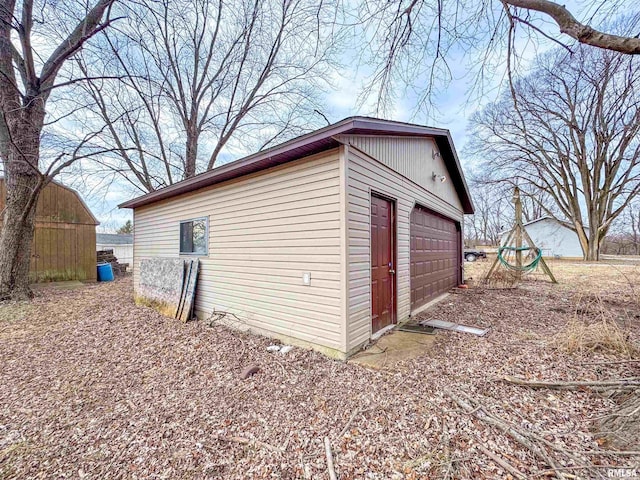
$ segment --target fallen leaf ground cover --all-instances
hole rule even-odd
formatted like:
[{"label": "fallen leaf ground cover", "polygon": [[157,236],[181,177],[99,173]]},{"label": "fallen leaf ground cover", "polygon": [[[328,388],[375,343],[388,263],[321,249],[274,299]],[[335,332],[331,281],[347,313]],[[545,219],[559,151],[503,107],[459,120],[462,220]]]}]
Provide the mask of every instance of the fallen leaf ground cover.
[{"label": "fallen leaf ground cover", "polygon": [[[593,421],[616,410],[617,401],[587,389],[575,391],[532,389],[505,383],[502,378],[581,380],[640,377],[640,364],[601,350],[578,356],[557,348],[550,340],[574,319],[595,320],[605,304],[607,315],[623,324],[632,345],[640,343],[640,313],[636,285],[640,279],[640,267],[561,264],[553,266],[561,284],[554,286],[542,281],[527,281],[518,289],[490,290],[479,287],[457,292],[421,316],[492,328],[486,337],[439,331],[434,348],[425,356],[379,371],[328,359],[318,353],[297,348],[285,356],[265,351],[271,340],[200,321],[182,324],[133,303],[131,279],[66,291],[43,288],[32,302],[0,304],[0,478],[314,478],[328,478],[323,440],[329,438],[339,479],[440,478],[532,478],[564,472],[582,478],[607,477],[609,468],[639,468],[640,458],[632,452],[618,453],[598,438]],[[550,458],[547,462],[503,430],[486,422],[487,416],[498,418],[515,429],[537,435]],[[244,381],[239,374],[249,364],[259,365],[261,371]],[[480,262],[467,268],[479,274],[486,265]],[[465,413],[458,400],[472,404],[474,409]]]}]

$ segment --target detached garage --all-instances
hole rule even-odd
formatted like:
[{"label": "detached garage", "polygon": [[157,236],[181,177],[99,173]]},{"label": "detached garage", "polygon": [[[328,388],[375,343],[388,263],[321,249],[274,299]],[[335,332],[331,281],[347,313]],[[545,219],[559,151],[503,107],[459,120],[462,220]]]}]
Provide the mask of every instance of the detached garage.
[{"label": "detached garage", "polygon": [[199,258],[201,267],[195,306],[198,317],[207,318],[213,313],[229,313],[234,325],[297,344],[310,346],[341,359],[358,350],[373,334],[391,325],[403,322],[462,281],[462,221],[464,213],[473,213],[473,207],[449,131],[445,130],[371,118],[353,117],[120,205],[134,210],[134,285],[138,289],[141,260],[156,257]]}]

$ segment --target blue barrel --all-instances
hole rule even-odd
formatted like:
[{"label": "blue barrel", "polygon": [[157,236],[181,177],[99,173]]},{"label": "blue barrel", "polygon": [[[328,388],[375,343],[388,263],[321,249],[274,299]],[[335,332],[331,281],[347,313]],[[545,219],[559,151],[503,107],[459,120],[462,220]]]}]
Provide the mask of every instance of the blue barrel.
[{"label": "blue barrel", "polygon": [[102,264],[97,264],[97,273],[98,281],[102,282],[107,281],[114,281],[114,276],[112,267],[110,263],[106,263]]}]

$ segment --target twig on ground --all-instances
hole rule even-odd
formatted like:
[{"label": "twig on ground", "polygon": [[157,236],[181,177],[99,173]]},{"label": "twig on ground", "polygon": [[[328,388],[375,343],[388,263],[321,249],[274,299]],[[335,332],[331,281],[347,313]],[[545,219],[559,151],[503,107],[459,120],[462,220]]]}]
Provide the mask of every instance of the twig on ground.
[{"label": "twig on ground", "polygon": [[336,472],[335,472],[332,453],[329,438],[325,436],[324,441],[325,451],[327,464],[327,468],[329,473],[330,480],[337,480]]},{"label": "twig on ground", "polygon": [[477,437],[475,437],[478,442],[477,448],[488,457],[495,462],[505,470],[511,474],[514,478],[524,480],[526,479],[526,476],[519,471],[512,465],[508,462],[497,455],[482,445],[481,440]]},{"label": "twig on ground", "polygon": [[575,390],[583,388],[601,389],[620,388],[624,389],[628,388],[632,389],[636,389],[640,387],[640,381],[637,377],[633,377],[600,381],[530,381],[511,376],[504,376],[501,380],[510,384],[535,388],[563,389],[568,390]]},{"label": "twig on ground", "polygon": [[236,443],[244,445],[254,444],[272,451],[283,451],[279,448],[259,440],[254,440],[242,437],[236,436],[215,435],[213,438],[219,441],[227,442],[232,443]]},{"label": "twig on ground", "polygon": [[351,425],[357,416],[364,413],[368,411],[368,409],[364,409],[358,408],[351,416],[340,433],[339,432],[338,438],[340,438],[345,435]]}]

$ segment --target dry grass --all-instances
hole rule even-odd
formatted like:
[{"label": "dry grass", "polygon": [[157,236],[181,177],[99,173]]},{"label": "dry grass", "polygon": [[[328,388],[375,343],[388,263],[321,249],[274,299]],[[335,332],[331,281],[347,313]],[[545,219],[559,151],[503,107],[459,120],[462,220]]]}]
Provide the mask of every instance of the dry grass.
[{"label": "dry grass", "polygon": [[[567,292],[572,295],[587,294],[600,295],[605,299],[615,297],[617,301],[624,302],[630,301],[640,305],[640,264],[636,263],[623,264],[606,261],[595,263],[578,261],[568,262],[570,261],[548,259],[547,263],[558,281],[558,290]],[[477,284],[486,276],[492,264],[494,257],[484,260],[471,263],[465,262],[465,277],[474,279]],[[533,273],[524,275],[524,286],[532,282],[548,282],[548,277],[538,269]],[[506,272],[502,267],[498,272]]]},{"label": "dry grass", "polygon": [[607,354],[613,354],[625,358],[632,359],[637,353],[637,347],[629,340],[629,332],[621,327],[613,320],[604,318],[598,321],[590,323],[580,319],[576,318],[570,321],[565,328],[553,337],[551,345],[567,353],[583,356],[596,352]]},{"label": "dry grass", "polygon": [[[565,327],[555,334],[550,342],[551,346],[569,354],[584,356],[595,352],[614,355],[626,358],[634,358],[640,350],[631,337],[629,313],[621,312],[614,307],[636,305],[640,308],[640,265],[636,264],[572,262],[557,260],[547,260],[548,264],[558,281],[558,285],[548,285],[554,290],[565,295],[571,304],[576,305],[573,314],[568,320]],[[514,287],[518,284],[512,272],[499,268],[492,277],[483,282],[492,264],[492,258],[485,261],[465,264],[466,275],[470,276],[491,288],[505,288]],[[524,277],[521,286],[526,289],[534,288],[540,282],[548,282],[548,278],[541,272],[537,271]]]},{"label": "dry grass", "polygon": [[568,353],[582,356],[597,352],[616,355],[625,358],[632,358],[637,354],[638,350],[631,339],[631,334],[627,314],[615,313],[613,308],[604,299],[601,294],[584,294],[580,293],[576,303],[574,317],[568,322],[566,327],[553,337],[551,344],[556,347]]},{"label": "dry grass", "polygon": [[519,282],[516,272],[509,270],[501,269],[494,272],[494,274],[487,278],[486,274],[482,277],[480,284],[489,288],[501,289],[508,288],[516,288]]}]

